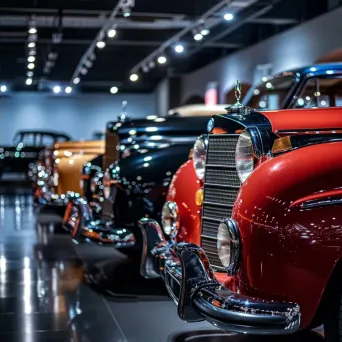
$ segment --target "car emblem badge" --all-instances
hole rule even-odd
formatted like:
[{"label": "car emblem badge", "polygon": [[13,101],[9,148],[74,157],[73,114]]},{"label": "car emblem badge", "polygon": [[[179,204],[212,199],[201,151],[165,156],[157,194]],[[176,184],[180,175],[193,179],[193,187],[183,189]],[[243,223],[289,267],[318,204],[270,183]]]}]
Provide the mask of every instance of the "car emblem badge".
[{"label": "car emblem badge", "polygon": [[208,121],[207,127],[207,131],[209,134],[212,130],[214,126],[214,119],[212,118]]},{"label": "car emblem badge", "polygon": [[237,80],[235,87],[235,89],[236,103],[226,108],[226,109],[228,113],[229,114],[241,117],[241,118],[252,113],[253,111],[253,109],[247,106],[245,106],[240,102],[241,98],[241,93],[242,93],[241,89],[241,85],[240,81]]}]

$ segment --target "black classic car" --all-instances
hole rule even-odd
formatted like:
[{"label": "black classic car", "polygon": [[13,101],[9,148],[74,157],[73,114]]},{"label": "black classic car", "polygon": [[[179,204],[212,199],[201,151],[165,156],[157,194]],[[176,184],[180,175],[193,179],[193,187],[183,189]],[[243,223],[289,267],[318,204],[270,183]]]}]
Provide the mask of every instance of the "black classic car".
[{"label": "black classic car", "polygon": [[[183,113],[179,113],[165,117],[150,116],[148,119],[130,120],[124,123],[108,123],[107,132],[106,154],[91,161],[83,167],[83,188],[87,198],[79,198],[72,201],[74,207],[68,212],[65,218],[65,224],[81,216],[80,231],[79,236],[89,235],[87,231],[103,233],[109,229],[123,229],[134,232],[136,242],[136,250],[140,249],[141,235],[137,225],[139,218],[143,215],[154,217],[159,215],[164,202],[169,183],[173,174],[180,165],[189,158],[192,146],[197,137],[204,129],[209,116],[218,112],[224,113],[225,105],[210,107],[195,105],[197,116],[191,116],[192,110],[187,108],[187,117],[181,117]],[[116,153],[118,161],[106,167],[104,161],[107,153]],[[87,199],[88,206],[83,205]],[[108,138],[113,135],[117,138]],[[106,214],[105,218],[102,214]]]},{"label": "black classic car", "polygon": [[68,135],[56,132],[48,131],[18,131],[15,135],[13,142],[10,146],[4,146],[0,147],[0,176],[3,174],[8,172],[23,173],[27,174],[30,163],[33,163],[38,157],[40,152],[47,146],[52,145],[57,142],[71,141]]}]

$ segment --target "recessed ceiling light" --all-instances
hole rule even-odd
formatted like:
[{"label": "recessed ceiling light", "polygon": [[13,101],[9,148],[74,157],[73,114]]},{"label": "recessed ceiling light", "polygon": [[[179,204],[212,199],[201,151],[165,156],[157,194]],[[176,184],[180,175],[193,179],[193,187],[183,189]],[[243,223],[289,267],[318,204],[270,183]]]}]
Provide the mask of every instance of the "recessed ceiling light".
[{"label": "recessed ceiling light", "polygon": [[32,62],[31,63],[35,61],[35,56],[29,56],[28,58],[28,62]]},{"label": "recessed ceiling light", "polygon": [[29,42],[28,44],[28,48],[34,48],[36,46],[35,42]]},{"label": "recessed ceiling light", "polygon": [[78,84],[80,82],[80,78],[78,77],[77,77],[73,79],[73,84]]},{"label": "recessed ceiling light", "polygon": [[200,33],[203,35],[201,36],[205,36],[210,34],[210,30],[207,28],[203,28]]},{"label": "recessed ceiling light", "polygon": [[197,33],[194,35],[194,39],[197,41],[199,41],[203,39],[203,35],[201,33]]},{"label": "recessed ceiling light", "polygon": [[28,65],[28,69],[32,69],[30,70],[34,69],[35,66],[34,63],[29,63]]},{"label": "recessed ceiling light", "polygon": [[57,94],[60,93],[61,89],[61,87],[60,86],[56,86],[53,88],[53,92]]},{"label": "recessed ceiling light", "polygon": [[37,29],[33,27],[31,27],[30,29],[29,27],[28,33],[31,34],[36,34],[37,33]]},{"label": "recessed ceiling light", "polygon": [[33,72],[32,71],[28,71],[27,74],[28,77],[32,77],[33,76]]},{"label": "recessed ceiling light", "polygon": [[117,88],[119,87],[114,86],[110,88],[110,93],[115,94],[117,93],[119,89]]},{"label": "recessed ceiling light", "polygon": [[96,45],[99,49],[103,49],[106,45],[107,44],[103,41],[98,41],[96,44]]},{"label": "recessed ceiling light", "polygon": [[234,17],[232,13],[225,13],[224,15],[224,19],[228,21],[234,20],[233,19]]},{"label": "recessed ceiling light", "polygon": [[133,74],[130,76],[130,80],[133,82],[137,81],[139,77],[138,76],[137,74]]},{"label": "recessed ceiling light", "polygon": [[178,53],[182,53],[184,50],[184,49],[183,45],[179,44],[178,43],[175,47],[175,51]]},{"label": "recessed ceiling light", "polygon": [[164,64],[168,61],[167,60],[165,56],[160,56],[158,59],[158,63],[160,64]]},{"label": "recessed ceiling light", "polygon": [[0,88],[1,93],[2,92],[6,92],[7,90],[7,86],[6,85],[2,85]]},{"label": "recessed ceiling light", "polygon": [[33,79],[29,78],[27,79],[26,80],[26,85],[31,85],[32,84],[32,80]]},{"label": "recessed ceiling light", "polygon": [[65,89],[65,93],[70,94],[72,91],[72,87],[71,86],[67,86]]},{"label": "recessed ceiling light", "polygon": [[107,34],[109,38],[114,38],[115,37],[117,32],[116,31],[115,29],[110,29]]}]

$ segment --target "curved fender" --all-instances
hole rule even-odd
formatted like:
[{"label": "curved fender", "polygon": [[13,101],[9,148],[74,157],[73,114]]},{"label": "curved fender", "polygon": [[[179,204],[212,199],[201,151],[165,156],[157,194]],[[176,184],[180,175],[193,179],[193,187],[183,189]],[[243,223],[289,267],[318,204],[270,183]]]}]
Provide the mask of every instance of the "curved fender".
[{"label": "curved fender", "polygon": [[186,162],[178,169],[173,178],[170,185],[167,197],[167,201],[175,201],[179,209],[180,223],[180,227],[177,237],[177,242],[188,242],[200,245],[201,229],[201,206],[198,206],[195,199],[197,191],[201,189],[202,185],[196,175],[193,165],[193,160],[191,159]]},{"label": "curved fender", "polygon": [[160,211],[166,199],[166,195],[173,175],[182,163],[188,159],[189,153],[194,143],[172,145],[162,148],[148,150],[144,153],[135,153],[119,161],[117,165],[120,168],[119,175],[118,191],[116,195],[115,205],[118,210],[114,212],[121,223],[133,222],[137,222],[142,217],[148,217],[160,220]]},{"label": "curved fender", "polygon": [[252,295],[267,299],[281,299],[298,303],[302,313],[302,328],[307,327],[313,318],[328,280],[337,261],[341,258],[342,232],[342,207],[338,205],[327,205],[323,207],[316,207],[306,210],[298,204],[302,203],[305,199],[322,198],[322,192],[331,197],[331,192],[341,192],[342,184],[342,142],[331,142],[298,149],[266,161],[256,168],[242,186],[235,203],[232,216],[238,223],[241,233],[243,257],[237,277],[237,283],[241,293]]}]

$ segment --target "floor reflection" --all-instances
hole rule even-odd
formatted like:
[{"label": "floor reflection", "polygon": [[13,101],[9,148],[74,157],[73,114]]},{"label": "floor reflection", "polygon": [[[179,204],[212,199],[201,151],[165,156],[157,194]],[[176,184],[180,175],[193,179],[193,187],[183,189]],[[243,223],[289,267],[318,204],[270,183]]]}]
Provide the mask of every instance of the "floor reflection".
[{"label": "floor reflection", "polygon": [[[21,341],[28,342],[53,341],[100,342],[133,341],[172,341],[176,342],[187,341],[201,342],[206,341],[220,342],[225,341],[259,341],[261,338],[230,334],[223,334],[205,322],[187,324],[177,317],[176,308],[166,294],[161,282],[150,282],[140,277],[138,264],[112,249],[89,245],[74,245],[68,235],[62,230],[59,222],[55,216],[40,216],[37,221],[32,208],[32,198],[30,193],[15,192],[0,196],[0,341]],[[312,332],[289,337],[278,337],[262,338],[262,341],[321,341],[321,336]]]}]

